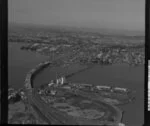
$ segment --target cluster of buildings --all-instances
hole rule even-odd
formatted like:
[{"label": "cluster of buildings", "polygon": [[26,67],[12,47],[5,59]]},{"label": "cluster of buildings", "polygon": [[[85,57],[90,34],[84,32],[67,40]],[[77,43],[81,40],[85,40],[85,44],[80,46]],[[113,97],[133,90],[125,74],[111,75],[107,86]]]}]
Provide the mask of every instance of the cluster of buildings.
[{"label": "cluster of buildings", "polygon": [[43,55],[54,56],[54,55],[57,56],[55,55],[59,56],[57,55],[62,54],[68,50],[70,50],[68,49],[72,46],[69,44],[64,44],[56,45],[45,43],[30,43],[26,45],[21,47],[22,50],[29,50],[39,53]]},{"label": "cluster of buildings", "polygon": [[99,86],[99,85],[95,87],[99,90],[105,90],[108,91],[106,90],[113,92],[126,92],[130,91],[126,88],[113,87],[109,86]]},{"label": "cluster of buildings", "polygon": [[115,92],[122,93],[126,93],[130,91],[126,88],[115,87],[100,85],[94,86],[91,84],[86,84],[80,83],[82,84],[78,83],[71,83],[70,86],[76,88],[85,90],[83,89],[87,89],[93,91],[99,90],[104,91]]},{"label": "cluster of buildings", "polygon": [[63,75],[62,77],[58,78],[55,80],[51,80],[51,81],[48,85],[49,87],[53,85],[57,85],[56,86],[65,84],[66,83],[67,83],[66,79]]},{"label": "cluster of buildings", "polygon": [[[71,63],[75,62],[86,63],[93,63],[106,64],[125,63],[138,65],[140,64],[144,64],[144,37],[140,36],[123,36],[103,35],[99,33],[93,32],[80,31],[71,29],[68,29],[70,30],[64,29],[53,28],[46,31],[45,31],[41,29],[33,31],[28,31],[25,33],[20,33],[15,32],[13,33],[9,33],[9,41],[12,42],[28,42],[29,44],[21,48],[34,51],[41,54],[56,57],[59,55],[67,53],[65,52],[74,53],[68,59],[64,59]],[[77,52],[79,52],[84,52],[81,54]],[[133,47],[134,49],[129,49]]]},{"label": "cluster of buildings", "polygon": [[25,100],[26,98],[25,94],[24,93],[23,89],[16,90],[12,88],[9,88],[8,91],[8,99],[9,103],[13,103],[17,102],[21,100]]},{"label": "cluster of buildings", "polygon": [[126,63],[132,65],[137,65],[144,64],[145,55],[144,52],[144,48],[137,48],[133,49],[132,47],[128,47],[124,46],[124,48],[116,47],[108,47],[92,46],[94,47],[88,46],[84,47],[77,45],[72,46],[71,44],[67,44],[55,45],[34,43],[22,47],[22,49],[28,49],[42,54],[51,56],[52,60],[53,59],[61,55],[66,54],[66,52],[70,53],[70,56],[64,59],[62,59],[63,63],[89,63],[106,64]]},{"label": "cluster of buildings", "polygon": [[41,89],[38,90],[38,93],[41,94],[49,94],[54,95],[58,92],[53,88],[61,86],[67,83],[66,78],[63,76],[59,78],[56,78],[56,80],[52,80],[50,81],[52,82],[48,83],[47,88]]},{"label": "cluster of buildings", "polygon": [[135,65],[144,64],[144,60],[145,58],[144,53],[144,49],[143,51],[139,51],[141,50],[139,49],[134,50],[126,48],[124,49],[115,49],[111,48],[113,49],[110,48],[110,49],[106,51],[102,49],[97,55],[95,58],[95,62],[96,61],[101,64],[101,63],[104,64],[102,63],[106,64],[105,63],[111,64],[120,63],[125,63]]}]

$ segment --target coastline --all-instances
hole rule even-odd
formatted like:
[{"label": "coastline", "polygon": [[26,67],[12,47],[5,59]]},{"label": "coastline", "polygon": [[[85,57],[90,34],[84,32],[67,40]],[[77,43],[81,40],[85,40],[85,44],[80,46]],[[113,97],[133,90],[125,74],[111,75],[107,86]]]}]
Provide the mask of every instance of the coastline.
[{"label": "coastline", "polygon": [[[38,73],[42,70],[44,69],[42,68],[45,68],[51,64],[51,61],[46,61],[44,62],[43,62],[38,65],[28,73],[26,77],[25,82],[26,93],[28,98],[30,102],[31,105],[32,103],[33,105],[32,100],[33,95],[32,97],[33,94],[31,93],[35,91],[33,91],[34,89],[34,85],[33,87],[32,81],[36,75]],[[122,111],[118,108],[115,106],[113,106],[109,104],[104,101],[100,101],[105,104],[106,104],[112,108],[114,108],[117,113],[118,113],[118,117],[116,118],[118,118],[116,123],[114,124],[119,123],[120,123],[120,122],[122,119]],[[110,123],[109,121],[108,123]],[[35,102],[34,104],[35,105]]]}]

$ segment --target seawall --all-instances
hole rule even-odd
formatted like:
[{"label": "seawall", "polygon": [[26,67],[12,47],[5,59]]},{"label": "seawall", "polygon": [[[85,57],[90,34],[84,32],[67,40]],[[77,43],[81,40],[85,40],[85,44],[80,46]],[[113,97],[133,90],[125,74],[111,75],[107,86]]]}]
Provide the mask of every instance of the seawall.
[{"label": "seawall", "polygon": [[25,81],[25,86],[24,84],[25,88],[25,89],[32,90],[33,88],[33,83],[32,83],[34,78],[35,78],[36,75],[49,65],[51,64],[51,61],[47,61],[43,62],[39,64],[34,68],[30,71],[28,73],[26,76]]}]

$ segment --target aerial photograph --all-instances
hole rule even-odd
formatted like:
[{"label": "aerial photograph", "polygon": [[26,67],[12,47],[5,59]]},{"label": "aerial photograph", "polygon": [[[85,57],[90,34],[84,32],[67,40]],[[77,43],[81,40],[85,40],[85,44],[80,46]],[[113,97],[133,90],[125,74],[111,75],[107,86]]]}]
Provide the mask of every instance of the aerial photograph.
[{"label": "aerial photograph", "polygon": [[8,124],[28,124],[61,125],[89,125],[112,126],[142,126],[144,123],[144,75],[145,53],[145,0],[8,0]]}]

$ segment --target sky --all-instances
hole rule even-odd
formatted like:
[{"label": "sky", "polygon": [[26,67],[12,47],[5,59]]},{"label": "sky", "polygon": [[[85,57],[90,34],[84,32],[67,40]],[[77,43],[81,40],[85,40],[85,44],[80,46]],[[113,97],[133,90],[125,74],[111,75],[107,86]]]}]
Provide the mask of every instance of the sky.
[{"label": "sky", "polygon": [[145,23],[145,0],[8,0],[8,18],[9,22],[18,23],[34,24],[55,25],[62,25],[80,27],[97,28],[116,29],[120,29],[139,31],[144,31]]}]

